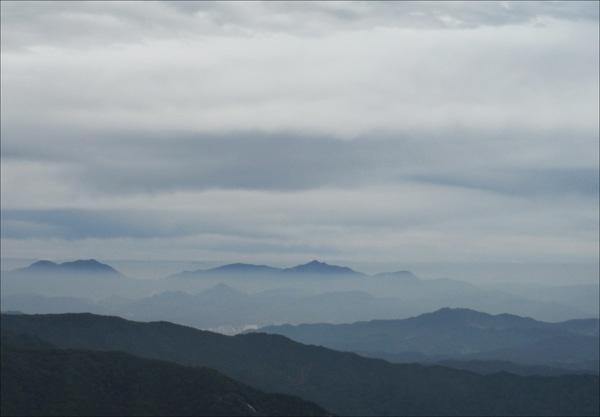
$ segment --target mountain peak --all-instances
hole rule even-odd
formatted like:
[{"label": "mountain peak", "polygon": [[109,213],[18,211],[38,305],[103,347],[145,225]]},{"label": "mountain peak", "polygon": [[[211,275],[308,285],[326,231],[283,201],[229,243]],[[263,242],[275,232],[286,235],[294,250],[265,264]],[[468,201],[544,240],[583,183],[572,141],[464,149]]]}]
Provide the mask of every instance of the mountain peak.
[{"label": "mountain peak", "polygon": [[80,271],[90,272],[111,273],[119,273],[115,269],[110,266],[106,264],[101,263],[94,259],[89,259],[87,260],[79,260],[71,262],[66,262],[59,265],[62,269],[63,268],[67,270]]},{"label": "mountain peak", "polygon": [[89,259],[87,260],[79,260],[58,264],[54,262],[46,260],[42,260],[35,262],[29,266],[20,270],[24,272],[29,271],[41,271],[47,273],[60,273],[71,272],[94,273],[109,274],[122,275],[122,274],[110,266],[106,264],[101,263],[94,259]]},{"label": "mountain peak", "polygon": [[334,265],[330,265],[326,263],[314,260],[306,264],[300,265],[290,268],[284,269],[284,271],[289,272],[297,273],[314,274],[359,274],[358,272],[351,269],[347,267],[343,267]]},{"label": "mountain peak", "polygon": [[59,264],[57,264],[51,261],[45,260],[40,260],[38,261],[33,263],[28,267],[31,268],[50,268],[55,267]]}]

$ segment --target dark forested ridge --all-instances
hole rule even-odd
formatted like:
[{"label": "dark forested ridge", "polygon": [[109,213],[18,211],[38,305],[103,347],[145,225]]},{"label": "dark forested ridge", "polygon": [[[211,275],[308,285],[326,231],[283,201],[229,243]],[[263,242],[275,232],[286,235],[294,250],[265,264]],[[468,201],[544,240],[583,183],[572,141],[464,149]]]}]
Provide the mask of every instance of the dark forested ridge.
[{"label": "dark forested ridge", "polygon": [[2,416],[15,415],[95,415],[99,416],[148,415],[232,416],[237,415],[330,415],[327,411],[312,403],[286,395],[265,393],[226,377],[211,368],[187,367],[170,362],[140,358],[126,353],[83,350],[25,349],[3,343],[1,355],[1,412]]},{"label": "dark forested ridge", "polygon": [[262,390],[290,394],[315,402],[334,413],[344,415],[596,415],[600,414],[599,397],[599,379],[597,375],[564,375],[557,377],[524,377],[506,373],[484,375],[438,366],[402,365],[314,346],[303,345],[278,335],[252,334],[230,337],[163,322],[145,323],[133,322],[118,318],[85,314],[63,314],[59,315],[2,315],[2,331],[31,335],[62,348],[83,348],[99,350],[118,350],[149,358],[168,360],[185,365],[206,366]]}]

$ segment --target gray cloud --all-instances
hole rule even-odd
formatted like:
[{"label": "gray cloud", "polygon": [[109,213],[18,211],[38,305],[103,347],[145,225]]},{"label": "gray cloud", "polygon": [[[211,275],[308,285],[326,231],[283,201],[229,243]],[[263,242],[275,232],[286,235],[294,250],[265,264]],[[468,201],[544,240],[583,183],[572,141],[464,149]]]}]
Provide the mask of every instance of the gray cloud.
[{"label": "gray cloud", "polygon": [[44,252],[44,246],[101,259],[100,251],[118,257],[129,251],[142,259],[158,256],[268,262],[270,256],[301,261],[326,253],[341,258],[389,262],[400,257],[422,260],[535,258],[597,261],[598,246],[598,97],[599,83],[598,6],[592,2],[1,2],[2,14],[2,176],[2,257]]},{"label": "gray cloud", "polygon": [[502,172],[490,171],[486,172],[478,171],[470,175],[463,173],[459,175],[448,173],[437,175],[421,175],[409,176],[413,180],[442,185],[472,188],[505,194],[536,197],[540,195],[553,196],[572,194],[577,194],[597,199],[599,195],[600,183],[600,171],[596,168],[577,168],[573,169],[549,168],[541,169],[519,168],[517,169],[507,169]]},{"label": "gray cloud", "polygon": [[425,3],[405,1],[401,2],[354,1],[350,2],[251,2],[239,3],[219,2],[163,1],[141,4],[134,2],[107,2],[34,1],[30,2],[2,2],[2,24],[3,48],[20,48],[34,46],[70,45],[74,47],[88,47],[92,45],[112,45],[130,42],[145,42],[168,38],[181,39],[214,35],[237,36],[253,36],[266,33],[293,33],[299,35],[322,36],[336,31],[365,30],[381,27],[451,29],[470,29],[482,27],[522,24],[543,24],[547,18],[574,21],[598,19],[598,9],[593,2],[458,2],[434,1]]},{"label": "gray cloud", "polygon": [[[34,161],[58,164],[64,168],[58,179],[64,183],[97,193],[112,194],[166,193],[178,190],[235,189],[291,191],[318,188],[352,188],[378,184],[394,184],[410,181],[479,188],[491,192],[525,195],[577,193],[598,196],[598,168],[588,165],[572,166],[577,154],[570,162],[562,152],[562,166],[558,159],[550,158],[536,166],[514,160],[528,148],[512,145],[499,154],[493,152],[503,143],[492,137],[483,140],[476,134],[442,138],[424,135],[419,137],[393,135],[342,141],[328,136],[247,132],[231,134],[175,134],[166,138],[148,135],[141,137],[124,134],[91,140],[87,143],[58,139],[46,142],[49,146],[30,147],[27,143],[15,143],[2,149],[4,161]],[[581,140],[594,140],[585,136]]]}]

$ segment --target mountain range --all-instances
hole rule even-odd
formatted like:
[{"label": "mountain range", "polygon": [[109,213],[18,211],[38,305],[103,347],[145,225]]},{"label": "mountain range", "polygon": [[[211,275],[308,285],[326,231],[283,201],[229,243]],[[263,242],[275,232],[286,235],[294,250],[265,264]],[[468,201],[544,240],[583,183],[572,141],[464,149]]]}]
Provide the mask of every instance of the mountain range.
[{"label": "mountain range", "polygon": [[323,346],[338,350],[355,352],[364,356],[381,358],[395,362],[418,362],[422,363],[453,360],[471,361],[476,360],[494,360],[509,361],[517,364],[543,366],[599,372],[599,319],[584,319],[555,323],[544,322],[508,314],[492,315],[467,309],[444,309],[402,320],[376,320],[346,324],[310,324],[271,326],[245,332],[260,332],[283,335],[301,343]]},{"label": "mountain range", "polygon": [[[171,361],[186,366],[205,366],[264,391],[293,395],[316,403],[335,414],[344,415],[596,415],[600,412],[599,375],[564,375],[552,377],[525,377],[507,373],[485,375],[439,366],[395,364],[382,360],[365,358],[349,352],[341,352],[318,346],[303,345],[282,336],[260,333],[226,336],[165,322],[138,323],[115,317],[86,314],[32,315],[4,315],[1,320],[2,333],[35,341],[39,345],[50,344],[59,349],[87,349],[103,351],[121,351],[145,358]],[[55,359],[43,359],[40,369],[47,370],[45,361]],[[101,359],[92,359],[92,363],[101,363]],[[88,363],[88,369],[97,367]]]},{"label": "mountain range", "polygon": [[227,377],[212,369],[201,367],[188,367],[165,361],[146,359],[122,352],[111,352],[74,349],[57,349],[50,344],[32,336],[20,335],[2,330],[1,366],[2,372],[0,415],[85,415],[112,416],[135,415],[227,416],[248,415],[303,415],[332,415],[318,405],[287,395],[265,393]]},{"label": "mountain range", "polygon": [[[401,271],[368,275],[347,268],[316,261],[284,269],[267,266],[237,263],[215,268],[184,272],[155,280],[130,279],[108,265],[92,260],[58,263],[47,261],[37,262],[26,268],[2,272],[1,291],[3,308],[32,313],[83,311],[120,315],[134,319],[144,320],[161,318],[151,309],[144,310],[144,305],[172,312],[163,318],[203,328],[258,326],[289,323],[345,323],[375,319],[399,319],[433,311],[444,307],[467,308],[492,314],[509,313],[545,321],[562,321],[576,318],[599,317],[598,285],[552,287],[536,286],[523,291],[504,289],[483,289],[468,282],[449,279],[422,280],[408,271]],[[230,307],[217,302],[206,304],[207,295],[202,293],[223,283],[238,292],[239,304]],[[186,314],[176,303],[185,303],[189,311],[201,309],[206,315]],[[211,296],[217,298],[230,296],[214,290]],[[75,310],[67,310],[67,305],[77,306]],[[219,319],[209,322],[208,316]]]},{"label": "mountain range", "polygon": [[288,268],[278,268],[265,265],[258,265],[242,263],[235,263],[209,269],[200,269],[192,271],[185,271],[168,277],[174,279],[196,277],[200,277],[217,274],[238,274],[249,275],[258,274],[281,275],[292,274],[296,276],[301,275],[307,275],[311,276],[316,275],[344,275],[365,276],[365,274],[355,271],[350,268],[332,265],[314,260],[308,263]]}]

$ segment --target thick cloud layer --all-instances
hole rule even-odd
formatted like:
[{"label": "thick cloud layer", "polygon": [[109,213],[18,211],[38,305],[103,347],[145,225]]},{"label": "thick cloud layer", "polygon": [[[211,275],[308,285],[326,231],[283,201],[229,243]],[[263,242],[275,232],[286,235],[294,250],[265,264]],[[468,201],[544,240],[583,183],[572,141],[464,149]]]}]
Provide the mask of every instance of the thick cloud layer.
[{"label": "thick cloud layer", "polygon": [[599,95],[598,6],[590,2],[2,2],[2,257],[73,257],[247,261],[333,259],[392,263],[406,261],[537,261],[598,262]]}]

